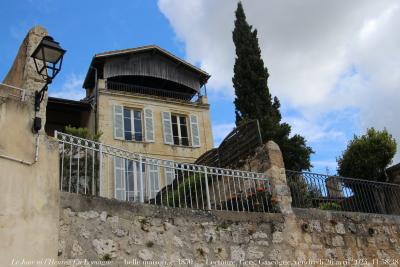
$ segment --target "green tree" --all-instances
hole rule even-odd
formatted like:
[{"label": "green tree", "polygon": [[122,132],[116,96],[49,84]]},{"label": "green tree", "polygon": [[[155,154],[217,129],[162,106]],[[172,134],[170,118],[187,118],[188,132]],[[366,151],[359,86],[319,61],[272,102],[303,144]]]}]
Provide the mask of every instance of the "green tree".
[{"label": "green tree", "polygon": [[366,134],[359,137],[355,135],[353,140],[350,141],[346,149],[341,156],[337,159],[338,165],[338,171],[339,175],[344,176],[383,182],[387,181],[385,170],[392,160],[396,152],[397,147],[395,139],[389,134],[387,130],[379,131],[371,128],[368,129]]},{"label": "green tree", "polygon": [[[99,189],[99,156],[100,158],[99,152],[76,145],[72,145],[67,142],[62,145],[60,152],[60,180],[62,191],[92,194],[94,195],[98,193]],[[96,134],[91,133],[88,128],[75,128],[77,127],[65,126],[65,133],[73,136],[98,142],[102,134],[101,132]]]},{"label": "green tree", "polygon": [[235,106],[236,126],[251,119],[258,119],[263,141],[274,140],[280,147],[282,151],[286,169],[299,170],[307,170],[311,168],[310,159],[310,155],[314,153],[312,149],[306,145],[306,140],[300,135],[289,136],[292,128],[286,123],[281,123],[280,103],[277,97],[272,98],[268,86],[267,82],[269,75],[268,71],[261,57],[261,52],[258,41],[257,30],[247,23],[245,14],[241,2],[239,2],[235,13],[236,17],[233,33],[233,40],[236,50],[236,56],[234,68],[234,76],[232,80],[236,96],[234,102]]},{"label": "green tree", "polygon": [[78,137],[79,137],[97,142],[98,142],[102,134],[102,132],[97,133],[95,134],[90,132],[88,128],[77,128],[69,125],[65,127],[65,133]]}]

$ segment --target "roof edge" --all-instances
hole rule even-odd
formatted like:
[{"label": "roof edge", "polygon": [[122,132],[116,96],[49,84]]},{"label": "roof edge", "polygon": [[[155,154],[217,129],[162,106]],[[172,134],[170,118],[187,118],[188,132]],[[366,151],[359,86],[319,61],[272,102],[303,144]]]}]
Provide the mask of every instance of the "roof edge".
[{"label": "roof edge", "polygon": [[92,71],[92,68],[94,64],[104,58],[122,55],[127,54],[147,51],[152,50],[156,50],[172,59],[181,63],[187,67],[200,74],[202,78],[201,85],[205,84],[211,76],[210,74],[196,66],[178,57],[166,50],[156,45],[148,45],[144,46],[119,50],[115,50],[99,53],[94,55],[92,59],[87,72],[85,78],[83,85],[83,88],[87,88],[89,81],[89,77]]}]

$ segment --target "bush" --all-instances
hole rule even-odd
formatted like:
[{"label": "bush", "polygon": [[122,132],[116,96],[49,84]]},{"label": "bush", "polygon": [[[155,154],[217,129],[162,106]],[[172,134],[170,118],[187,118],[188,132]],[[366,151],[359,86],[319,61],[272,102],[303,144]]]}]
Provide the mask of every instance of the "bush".
[{"label": "bush", "polygon": [[[98,153],[84,148],[66,143],[65,142],[60,150],[60,164],[61,168],[60,173],[61,179],[60,183],[63,191],[91,194],[95,194],[99,191],[98,184],[99,157]],[[65,133],[74,136],[94,141],[99,141],[102,133],[93,134],[86,128],[78,128],[69,126],[65,126]]]}]

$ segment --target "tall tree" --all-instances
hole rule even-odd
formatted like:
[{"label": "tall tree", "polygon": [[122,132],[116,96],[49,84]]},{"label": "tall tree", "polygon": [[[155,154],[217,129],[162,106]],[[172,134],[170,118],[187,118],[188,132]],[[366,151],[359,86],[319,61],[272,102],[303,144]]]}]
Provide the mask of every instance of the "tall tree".
[{"label": "tall tree", "polygon": [[306,145],[306,140],[300,135],[289,136],[292,128],[286,123],[281,123],[280,103],[277,97],[272,98],[267,83],[269,75],[268,71],[261,57],[261,52],[258,41],[257,30],[247,23],[243,7],[241,2],[239,2],[235,13],[236,17],[233,33],[233,40],[236,50],[236,56],[234,68],[234,76],[232,80],[236,96],[234,101],[236,118],[236,126],[248,120],[258,119],[263,141],[274,140],[281,148],[286,168],[294,170],[307,170],[311,168],[310,157],[311,153],[314,153],[311,148]]}]

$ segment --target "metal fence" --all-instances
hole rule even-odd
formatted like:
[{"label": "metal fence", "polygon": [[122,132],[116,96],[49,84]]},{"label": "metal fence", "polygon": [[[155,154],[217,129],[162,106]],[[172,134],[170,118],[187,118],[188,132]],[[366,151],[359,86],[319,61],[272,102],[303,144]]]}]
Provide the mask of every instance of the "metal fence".
[{"label": "metal fence", "polygon": [[287,181],[291,191],[292,199],[292,206],[300,208],[317,208],[325,210],[335,210],[355,212],[375,213],[386,214],[400,214],[400,185],[349,178],[337,176],[332,176],[306,172],[298,172],[286,170]]},{"label": "metal fence", "polygon": [[210,167],[148,157],[111,146],[55,131],[55,137],[59,140],[60,162],[60,191],[94,195],[126,201],[139,202],[171,207],[211,210],[224,210],[242,212],[274,212],[275,208],[271,204],[271,190],[268,178],[264,174],[244,171]]}]

